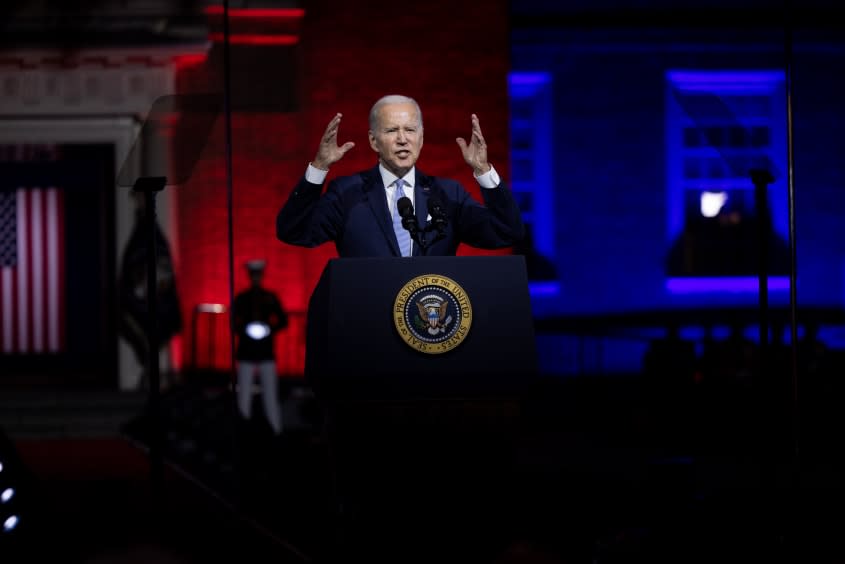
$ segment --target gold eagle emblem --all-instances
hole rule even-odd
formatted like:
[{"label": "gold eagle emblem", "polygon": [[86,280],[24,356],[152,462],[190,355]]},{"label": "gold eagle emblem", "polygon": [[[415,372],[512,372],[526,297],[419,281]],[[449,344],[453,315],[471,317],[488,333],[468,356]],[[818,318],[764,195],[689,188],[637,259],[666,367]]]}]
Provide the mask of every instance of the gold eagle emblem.
[{"label": "gold eagle emblem", "polygon": [[444,331],[451,319],[447,316],[448,302],[439,296],[433,295],[425,296],[416,302],[420,316],[425,324],[427,324],[427,330],[429,334],[435,335]]}]

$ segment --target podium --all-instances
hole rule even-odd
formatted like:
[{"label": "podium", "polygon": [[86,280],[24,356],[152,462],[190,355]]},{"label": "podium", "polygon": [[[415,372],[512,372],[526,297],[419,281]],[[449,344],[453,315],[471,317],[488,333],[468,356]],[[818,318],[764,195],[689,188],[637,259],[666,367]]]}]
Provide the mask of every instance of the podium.
[{"label": "podium", "polygon": [[318,394],[331,399],[387,399],[396,400],[518,396],[537,372],[536,348],[525,264],[523,256],[471,256],[459,257],[371,258],[330,259],[311,297],[307,321],[305,375]]},{"label": "podium", "polygon": [[[395,555],[416,551],[431,561],[446,550],[455,555],[458,547],[473,555],[511,523],[515,478],[512,474],[523,396],[538,371],[525,264],[523,256],[477,256],[473,257],[434,257],[335,259],[327,264],[310,300],[307,323],[305,373],[323,408],[339,514],[340,536],[353,542],[343,549],[370,562],[395,561]],[[385,552],[379,560],[375,547]]]}]

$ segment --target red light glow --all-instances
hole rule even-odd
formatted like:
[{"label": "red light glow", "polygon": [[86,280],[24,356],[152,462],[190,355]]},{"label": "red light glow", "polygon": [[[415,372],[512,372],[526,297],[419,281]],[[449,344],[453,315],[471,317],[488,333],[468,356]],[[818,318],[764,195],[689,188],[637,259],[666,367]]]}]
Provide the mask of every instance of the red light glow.
[{"label": "red light glow", "polygon": [[[232,18],[269,19],[300,19],[304,17],[305,13],[304,9],[291,8],[287,9],[268,9],[228,9],[228,16]],[[209,6],[204,9],[205,14],[209,16],[224,16],[224,11],[223,6]]]},{"label": "red light glow", "polygon": [[[298,43],[300,37],[293,35],[272,35],[250,34],[238,34],[229,36],[229,43],[241,45],[261,45],[265,46],[276,45],[294,45]],[[215,42],[224,42],[224,33],[212,33],[209,38]]]}]

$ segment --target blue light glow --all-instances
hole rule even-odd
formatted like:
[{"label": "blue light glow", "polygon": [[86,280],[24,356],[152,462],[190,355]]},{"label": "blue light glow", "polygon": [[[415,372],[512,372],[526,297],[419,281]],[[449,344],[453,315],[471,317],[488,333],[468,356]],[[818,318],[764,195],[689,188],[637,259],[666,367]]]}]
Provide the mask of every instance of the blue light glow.
[{"label": "blue light glow", "polygon": [[560,283],[556,281],[551,282],[529,282],[529,291],[531,296],[539,297],[540,296],[557,296],[560,292]]},{"label": "blue light glow", "polygon": [[511,97],[527,97],[534,96],[548,86],[551,82],[551,74],[543,72],[511,72],[508,77],[510,93]]},{"label": "blue light glow", "polygon": [[[703,277],[699,278],[689,277],[667,278],[666,283],[666,288],[670,293],[677,294],[720,292],[745,293],[757,293],[759,288],[759,281],[757,277]],[[769,291],[788,291],[790,284],[788,277],[769,277],[767,283]]]},{"label": "blue light glow", "polygon": [[[554,160],[552,126],[554,119],[553,110],[552,73],[539,71],[511,72],[508,76],[509,94],[511,101],[511,136],[512,188],[519,201],[526,227],[531,237],[526,242],[534,247],[541,254],[555,262],[557,255],[555,245],[555,224],[552,170]],[[547,296],[558,292],[553,289],[542,289],[541,293]]]},{"label": "blue light glow", "polygon": [[667,78],[672,82],[674,87],[680,90],[687,91],[749,91],[758,88],[770,90],[779,82],[784,80],[784,75],[782,71],[767,71],[755,70],[743,72],[739,71],[716,71],[710,72],[677,70],[667,72]]},{"label": "blue light glow", "polygon": [[513,85],[538,85],[550,82],[550,77],[549,73],[538,72],[532,73],[528,72],[524,73],[516,72],[509,75],[510,83]]},{"label": "blue light glow", "polygon": [[[667,239],[672,245],[685,230],[689,200],[686,195],[691,191],[724,191],[734,198],[751,199],[753,182],[741,172],[752,166],[769,170],[776,179],[768,188],[768,205],[773,229],[784,241],[788,240],[788,202],[784,177],[786,148],[785,107],[783,88],[784,76],[781,70],[714,70],[706,71],[678,69],[665,72],[668,84],[666,122],[667,206]],[[698,285],[691,281],[682,285],[678,293],[701,292],[756,292],[756,282],[751,289],[746,282],[725,284],[720,282]],[[738,131],[746,131],[742,147],[727,149],[717,135],[715,146],[706,134],[710,129],[724,134],[725,124]],[[754,128],[768,131],[766,142],[758,146],[750,142]],[[687,146],[687,134],[695,131],[694,144]],[[712,165],[717,172],[704,174],[701,170]],[[767,100],[757,105],[750,103],[755,100]],[[771,289],[783,289],[777,282],[774,288]],[[688,160],[692,171],[687,173]]]}]

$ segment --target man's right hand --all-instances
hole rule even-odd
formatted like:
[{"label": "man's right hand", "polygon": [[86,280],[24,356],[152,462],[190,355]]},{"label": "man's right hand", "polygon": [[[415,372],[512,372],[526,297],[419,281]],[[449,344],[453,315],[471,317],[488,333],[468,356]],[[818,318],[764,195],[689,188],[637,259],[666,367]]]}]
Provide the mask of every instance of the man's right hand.
[{"label": "man's right hand", "polygon": [[355,142],[346,142],[342,146],[338,146],[337,141],[337,135],[342,115],[341,113],[337,113],[327,126],[325,131],[321,139],[317,154],[311,164],[316,168],[323,170],[328,170],[330,166],[342,159],[346,152],[355,146]]}]

